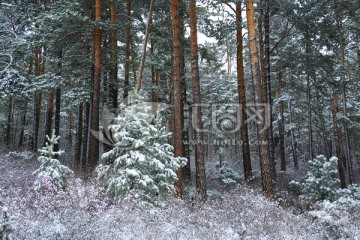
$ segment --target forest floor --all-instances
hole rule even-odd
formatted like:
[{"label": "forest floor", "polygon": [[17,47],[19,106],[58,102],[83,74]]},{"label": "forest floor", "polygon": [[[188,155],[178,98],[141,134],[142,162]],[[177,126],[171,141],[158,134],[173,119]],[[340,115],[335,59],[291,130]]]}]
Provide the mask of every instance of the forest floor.
[{"label": "forest floor", "polygon": [[339,226],[330,226],[326,223],[317,220],[305,211],[301,211],[291,202],[293,198],[283,189],[278,190],[274,199],[268,200],[262,196],[256,179],[252,187],[241,184],[230,187],[224,187],[215,183],[215,179],[210,179],[208,201],[202,205],[198,204],[190,197],[195,190],[190,187],[185,188],[186,200],[170,198],[164,199],[161,207],[137,207],[131,202],[125,202],[119,205],[114,205],[106,196],[102,188],[93,181],[85,182],[79,179],[72,179],[66,192],[38,192],[33,189],[34,177],[30,174],[39,166],[34,154],[27,152],[0,153],[0,199],[7,208],[13,230],[11,234],[12,239],[92,239],[96,240],[135,239],[157,239],[207,239],[310,239],[330,239],[343,238],[357,239],[352,237],[359,233],[358,222],[348,222],[343,224],[353,226],[354,234],[346,235],[337,235],[339,231]]}]

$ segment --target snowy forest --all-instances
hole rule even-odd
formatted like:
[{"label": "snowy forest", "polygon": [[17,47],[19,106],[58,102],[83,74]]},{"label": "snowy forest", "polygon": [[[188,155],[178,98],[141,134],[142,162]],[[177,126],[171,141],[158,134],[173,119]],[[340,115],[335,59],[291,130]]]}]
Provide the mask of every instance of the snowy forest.
[{"label": "snowy forest", "polygon": [[360,2],[356,0],[79,0],[0,0],[0,240],[21,239],[102,239],[106,240],[143,239],[360,239]]}]

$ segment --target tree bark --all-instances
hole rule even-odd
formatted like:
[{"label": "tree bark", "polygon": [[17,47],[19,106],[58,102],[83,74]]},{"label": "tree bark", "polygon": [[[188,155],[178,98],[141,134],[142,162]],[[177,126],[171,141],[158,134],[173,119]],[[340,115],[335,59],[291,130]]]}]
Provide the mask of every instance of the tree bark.
[{"label": "tree bark", "polygon": [[269,154],[271,170],[272,179],[275,183],[276,179],[276,166],[274,154],[275,150],[273,132],[273,128],[272,105],[272,96],[271,77],[271,73],[270,50],[270,0],[265,0],[264,28],[265,35],[264,42],[265,46],[266,78],[266,92],[267,98],[266,96],[267,101],[266,101],[269,107],[270,117],[269,122],[269,126],[267,130],[268,143],[269,149]]},{"label": "tree bark", "polygon": [[[291,136],[292,152],[294,164],[294,169],[297,170],[299,169],[298,159],[297,158],[296,147],[297,143],[295,139],[294,133],[294,129],[292,127],[291,130]],[[291,101],[288,102],[289,115],[290,125],[292,125],[292,112]]]},{"label": "tree bark", "polygon": [[[255,17],[255,13],[254,9],[253,0],[246,0],[246,10],[248,31],[249,47],[251,67],[252,76],[254,91],[254,99],[256,106],[255,106],[257,111],[259,110],[262,99],[262,94],[261,81],[259,61],[258,51],[256,38]],[[267,131],[264,128],[265,124],[262,122],[257,124],[257,131],[259,143],[260,151],[260,164],[262,180],[262,186],[265,197],[270,197],[272,194],[272,179],[271,166],[269,156],[269,147]]]},{"label": "tree bark", "polygon": [[262,86],[263,102],[266,103],[267,101],[267,87],[266,80],[267,82],[266,69],[266,64],[267,64],[265,56],[265,48],[264,50],[265,44],[264,40],[263,25],[263,20],[265,24],[264,5],[264,0],[260,0],[259,5],[259,18],[258,22],[259,42],[259,51],[260,57],[261,71],[260,69],[261,74]]},{"label": "tree bark", "polygon": [[[336,19],[336,23],[338,31],[339,37],[339,42],[340,58],[342,67],[344,68],[343,71],[345,71],[345,50],[346,46],[345,39],[343,31],[341,12],[339,12],[337,2],[338,1],[334,0],[334,10]],[[348,128],[346,121],[343,121],[342,126],[344,135],[344,139],[345,143],[344,146],[345,150],[344,153],[346,160],[346,164],[348,172],[349,178],[349,184],[353,184],[354,182],[352,160],[350,149],[350,144]],[[346,83],[346,77],[345,72],[341,74],[342,99],[343,111],[343,116],[347,118],[347,106]]]},{"label": "tree bark", "polygon": [[346,180],[344,163],[345,159],[344,153],[343,151],[341,137],[341,133],[338,124],[337,116],[338,110],[338,97],[335,93],[334,95],[332,105],[332,109],[333,125],[335,141],[336,149],[336,154],[338,158],[338,169],[340,181],[341,188],[346,188]]},{"label": "tree bark", "polygon": [[305,50],[306,54],[307,70],[307,99],[308,115],[309,135],[309,158],[310,160],[314,158],[313,145],[313,134],[312,119],[312,115],[311,102],[312,98],[311,93],[310,71],[310,59],[311,49],[309,36],[307,36],[305,37],[306,43]]},{"label": "tree bark", "polygon": [[[183,148],[182,146],[183,142],[183,138],[182,127],[183,125],[181,116],[183,107],[182,106],[182,100],[181,71],[181,56],[180,51],[181,45],[180,32],[179,9],[179,0],[172,0],[172,4],[171,8],[172,18],[173,40],[173,49],[172,53],[173,61],[173,103],[174,124],[173,135],[174,150],[175,157],[183,157]],[[176,188],[176,195],[181,198],[183,193],[182,180],[182,169],[180,168],[177,172],[177,176],[178,180],[175,184]]]},{"label": "tree bark", "polygon": [[75,170],[79,172],[81,171],[81,153],[83,141],[83,103],[81,103],[79,104],[78,113],[78,117],[76,138],[75,159]]},{"label": "tree bark", "polygon": [[[60,136],[60,121],[61,95],[61,89],[58,85],[55,91],[55,123],[54,121],[55,134],[56,136]],[[58,58],[59,58],[59,61],[58,66],[61,73],[62,67],[62,50],[60,50]],[[59,143],[53,146],[55,151],[59,151],[60,148]],[[56,157],[58,157],[57,155]]]},{"label": "tree bark", "polygon": [[[111,63],[110,80],[109,89],[110,93],[110,97],[112,105],[111,107],[115,110],[118,108],[118,90],[117,86],[118,80],[118,53],[117,48],[118,48],[117,44],[118,38],[118,30],[113,25],[113,29],[111,31]],[[110,22],[115,25],[117,20],[116,9],[116,4],[114,0],[111,0],[110,11]]]},{"label": "tree bark", "polygon": [[243,162],[244,174],[245,181],[250,181],[252,178],[252,166],[250,152],[249,140],[247,120],[246,105],[247,101],[246,100],[246,94],[245,77],[244,70],[243,47],[242,24],[242,10],[241,5],[239,2],[236,6],[237,36],[237,73],[238,87],[239,101],[241,109],[241,126],[240,130],[241,134],[241,142]]},{"label": "tree bark", "polygon": [[88,151],[90,135],[90,116],[91,106],[89,102],[86,102],[85,105],[85,110],[84,108],[85,114],[84,118],[83,131],[84,136],[83,139],[82,158],[81,163],[82,167],[82,171],[85,172],[87,171],[88,155]]},{"label": "tree bark", "polygon": [[[26,101],[25,104],[23,112],[21,118],[21,122],[20,124],[21,126],[19,138],[19,146],[20,148],[23,144],[24,138],[24,133],[26,121],[27,109],[28,104]],[[33,58],[30,59],[30,60],[28,72],[28,76],[30,76],[32,75],[33,65]],[[30,81],[29,81],[30,83],[32,82]]]},{"label": "tree bark", "polygon": [[[131,49],[131,38],[132,40],[131,33],[131,16],[132,4],[132,0],[128,0],[127,5],[127,22],[126,35],[125,54],[125,69],[124,84],[124,91],[123,98],[126,100],[129,94],[130,82],[129,84],[130,78],[130,67],[131,59],[130,61]],[[134,75],[135,80],[136,79],[136,75]],[[125,104],[127,103],[126,101]]]},{"label": "tree bark", "polygon": [[148,22],[146,28],[145,36],[143,48],[143,52],[141,60],[139,78],[137,84],[137,91],[139,92],[141,88],[142,79],[143,77],[143,73],[144,69],[147,50],[147,46],[148,38],[151,26],[152,20],[152,15],[154,3],[154,0],[152,0],[151,3],[150,7],[149,14]]},{"label": "tree bark", "polygon": [[6,131],[5,140],[5,144],[9,147],[12,141],[12,136],[14,120],[13,109],[13,103],[14,99],[12,95],[10,95],[8,105],[8,115]]},{"label": "tree bark", "polygon": [[183,169],[183,178],[187,180],[191,181],[191,167],[190,158],[189,137],[189,130],[190,126],[189,121],[189,108],[185,108],[187,101],[187,91],[186,80],[185,49],[185,41],[184,43],[185,35],[185,27],[184,23],[185,19],[185,13],[186,9],[183,0],[179,0],[179,11],[180,31],[181,47],[180,51],[181,57],[181,67],[180,65],[181,72],[180,76],[181,80],[182,94],[182,112],[181,116],[182,120],[183,138],[183,145],[182,143],[183,151],[183,157],[188,159],[187,165]]},{"label": "tree bark", "polygon": [[[46,118],[45,135],[46,135],[50,136],[52,132],[52,122],[54,107],[54,92],[55,91],[51,90],[48,95],[48,100],[47,109]],[[44,144],[44,146],[46,142],[46,138]]]},{"label": "tree bark", "polygon": [[285,146],[284,127],[283,105],[283,103],[281,99],[282,89],[282,74],[280,70],[277,74],[278,76],[278,100],[280,100],[279,106],[278,109],[278,116],[277,123],[278,121],[279,139],[280,157],[281,167],[281,171],[286,171],[286,159],[285,150],[286,152]]},{"label": "tree bark", "polygon": [[[94,59],[94,72],[93,91],[92,95],[91,116],[91,121],[90,128],[93,133],[99,134],[99,118],[100,96],[101,72],[101,30],[99,27],[95,27],[93,34]],[[88,163],[88,173],[92,173],[98,163],[99,157],[99,141],[94,134],[90,134],[89,148]],[[95,21],[97,22],[101,21],[101,0],[95,0]]]},{"label": "tree bark", "polygon": [[190,28],[191,50],[191,69],[192,83],[193,103],[196,105],[193,109],[193,116],[192,121],[194,125],[195,131],[195,156],[196,178],[196,185],[199,201],[205,201],[207,196],[206,191],[205,159],[204,159],[202,142],[203,138],[202,133],[202,126],[201,99],[200,82],[198,60],[198,52],[197,29],[197,21],[196,0],[190,0]]},{"label": "tree bark", "polygon": [[[36,94],[35,92],[34,103],[34,126],[32,144],[32,151],[37,151],[38,139],[40,122],[41,112],[41,106],[42,94],[38,92]],[[41,75],[41,53],[40,48],[36,48],[35,59],[35,74],[37,77]]]}]

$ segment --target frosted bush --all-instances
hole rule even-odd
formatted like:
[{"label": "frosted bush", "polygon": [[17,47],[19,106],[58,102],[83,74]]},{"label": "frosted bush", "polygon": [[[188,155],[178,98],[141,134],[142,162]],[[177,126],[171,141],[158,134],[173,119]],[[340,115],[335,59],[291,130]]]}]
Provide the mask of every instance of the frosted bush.
[{"label": "frosted bush", "polygon": [[337,163],[338,159],[335,157],[333,157],[328,160],[323,155],[319,155],[314,159],[309,161],[306,175],[302,179],[300,182],[292,181],[290,182],[290,186],[294,189],[299,191],[302,199],[310,201],[327,200],[335,200],[335,185],[340,181],[334,176],[337,172]]},{"label": "frosted bush", "polygon": [[8,208],[4,206],[0,198],[0,240],[5,240],[9,239],[8,236],[13,230],[13,229],[8,212]]},{"label": "frosted bush", "polygon": [[136,199],[143,200],[147,202],[154,203],[157,196],[161,193],[174,192],[174,184],[177,179],[176,171],[181,167],[186,165],[186,158],[174,157],[172,145],[164,143],[171,135],[161,124],[161,118],[153,119],[154,126],[150,121],[151,106],[147,106],[144,102],[142,97],[134,92],[131,92],[132,102],[128,105],[122,105],[120,109],[120,114],[114,119],[114,123],[109,128],[113,134],[115,145],[113,149],[103,154],[101,159],[112,164],[106,165],[99,165],[96,170],[100,181],[106,188],[107,194],[117,202],[121,201],[126,197],[130,196]]},{"label": "frosted bush", "polygon": [[322,223],[329,233],[329,238],[338,239],[357,239],[356,237],[360,236],[360,226],[358,223],[360,220],[360,201],[352,198],[345,197],[341,197],[333,202],[326,200],[319,202],[316,206],[317,210],[308,212],[310,215],[315,218],[318,222]]},{"label": "frosted bush", "polygon": [[46,146],[39,150],[41,155],[38,159],[41,165],[38,169],[33,172],[33,175],[36,176],[35,184],[36,188],[40,189],[41,188],[58,190],[61,189],[65,189],[69,177],[73,176],[73,171],[68,168],[60,163],[59,160],[55,159],[56,156],[60,156],[64,152],[60,150],[58,151],[54,151],[54,145],[57,144],[60,137],[55,135],[55,131],[52,132],[52,137],[46,136],[47,139]]},{"label": "frosted bush", "polygon": [[342,189],[338,189],[335,193],[336,197],[339,198],[341,197],[348,198],[360,201],[360,186],[356,184],[351,184],[353,185],[348,185],[347,188]]},{"label": "frosted bush", "polygon": [[23,152],[10,152],[6,155],[5,156],[5,157],[15,160],[21,160],[23,159],[27,160],[32,159],[32,158],[34,155],[35,154],[29,151],[25,151]]}]

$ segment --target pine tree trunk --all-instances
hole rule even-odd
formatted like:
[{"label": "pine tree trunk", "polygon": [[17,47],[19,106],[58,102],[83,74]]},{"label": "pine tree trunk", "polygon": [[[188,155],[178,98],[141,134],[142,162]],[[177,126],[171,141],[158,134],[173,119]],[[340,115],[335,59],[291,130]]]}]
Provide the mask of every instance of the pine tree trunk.
[{"label": "pine tree trunk", "polygon": [[338,169],[340,181],[341,188],[346,188],[346,184],[345,169],[344,164],[345,158],[342,146],[343,146],[341,140],[341,133],[338,124],[337,116],[338,110],[338,96],[335,94],[333,98],[332,106],[332,110],[333,124],[335,141],[336,149],[336,154],[338,158]]},{"label": "pine tree trunk", "polygon": [[[253,0],[247,0],[246,3],[246,10],[248,31],[249,47],[252,77],[254,90],[254,99],[256,106],[256,110],[258,111],[260,107],[262,100],[262,93],[259,60],[256,37],[255,17],[255,13],[254,9]],[[262,123],[257,123],[257,132],[259,141],[260,153],[260,165],[261,171],[263,192],[266,197],[270,197],[272,194],[272,178],[271,165],[269,155],[269,147],[267,131],[264,129],[265,125],[263,121]]]},{"label": "pine tree trunk", "polygon": [[81,159],[83,139],[83,105],[85,104],[81,103],[79,104],[78,113],[78,120],[77,127],[75,153],[75,170],[78,172],[82,171],[81,170]]},{"label": "pine tree trunk", "polygon": [[[128,0],[127,5],[127,22],[126,35],[125,54],[125,66],[124,71],[125,69],[124,82],[124,91],[123,98],[126,100],[129,94],[130,87],[129,84],[130,86],[129,80],[130,82],[130,66],[131,60],[130,62],[131,48],[131,16],[132,4],[132,0]],[[136,79],[135,77],[137,76],[134,76],[135,80]],[[126,101],[125,104],[127,103]]]},{"label": "pine tree trunk", "polygon": [[[21,123],[20,124],[21,126],[19,138],[19,146],[20,148],[23,144],[24,140],[24,134],[26,122],[26,118],[27,112],[28,103],[26,101],[24,107],[24,108],[21,119]],[[33,65],[33,59],[31,58],[30,60],[28,72],[28,76],[30,76],[32,75]],[[28,82],[31,83],[31,81]]]},{"label": "pine tree trunk", "polygon": [[265,46],[266,78],[266,92],[267,98],[266,96],[267,101],[263,103],[267,103],[269,107],[270,117],[269,122],[269,126],[267,130],[268,145],[269,151],[269,155],[271,171],[271,177],[274,182],[276,181],[276,167],[274,154],[275,150],[273,134],[273,129],[272,106],[272,100],[271,77],[270,64],[271,66],[270,57],[270,5],[269,0],[265,0],[265,7],[264,22],[265,38],[264,42]]},{"label": "pine tree trunk", "polygon": [[[173,103],[174,101],[173,108],[174,123],[173,136],[173,140],[175,152],[174,151],[175,157],[179,157],[183,156],[183,150],[182,143],[183,145],[182,128],[183,125],[181,116],[183,107],[182,106],[182,95],[181,72],[181,52],[180,54],[181,46],[180,32],[179,5],[179,0],[172,0],[172,5],[171,9],[172,17],[173,39],[173,50],[172,54],[173,60]],[[183,193],[182,180],[182,169],[178,169],[177,174],[178,180],[175,184],[176,188],[176,195],[181,198]]]},{"label": "pine tree trunk", "polygon": [[[291,138],[292,152],[294,164],[294,169],[297,170],[299,169],[299,166],[296,151],[297,143],[295,139],[294,133],[294,129],[292,127],[291,129]],[[291,101],[288,102],[289,115],[290,125],[292,125],[292,112]]]},{"label": "pine tree trunk", "polygon": [[[46,118],[45,135],[48,135],[50,138],[52,131],[52,122],[54,107],[54,92],[55,91],[51,90],[48,95],[48,100],[47,109]],[[45,147],[46,139],[46,138],[45,137],[44,145]]]},{"label": "pine tree trunk", "polygon": [[307,68],[307,100],[308,116],[309,136],[309,160],[313,159],[314,158],[313,145],[313,132],[312,123],[312,119],[311,100],[312,102],[311,91],[310,72],[310,60],[311,48],[310,43],[309,36],[306,36],[306,47],[305,45]]},{"label": "pine tree trunk", "polygon": [[[280,157],[281,167],[281,171],[286,171],[286,158],[285,151],[286,151],[285,147],[284,128],[284,124],[283,107],[283,103],[281,99],[280,102],[278,109],[278,119],[279,139]],[[281,97],[282,89],[282,74],[280,70],[277,74],[278,74],[278,83],[279,88],[278,91],[278,99],[282,98]]]},{"label": "pine tree trunk", "polygon": [[[32,151],[37,151],[38,139],[40,123],[41,112],[41,108],[42,94],[37,92],[34,97],[34,127],[32,141]],[[41,75],[41,52],[39,48],[36,49],[35,58],[35,70],[36,68],[35,74],[37,77]]]},{"label": "pine tree trunk", "polygon": [[250,181],[252,178],[252,166],[250,152],[249,139],[247,119],[246,106],[247,101],[246,100],[246,91],[244,70],[243,47],[242,24],[242,9],[240,3],[236,5],[237,36],[237,73],[238,87],[239,101],[241,109],[241,130],[240,128],[241,135],[243,164],[245,181]]},{"label": "pine tree trunk", "polygon": [[21,116],[20,125],[21,126],[20,129],[19,139],[18,146],[21,147],[23,146],[24,140],[24,134],[26,122],[27,108],[28,104],[27,103],[27,101],[24,106],[24,109]]},{"label": "pine tree trunk", "polygon": [[5,140],[5,144],[9,147],[12,141],[12,139],[13,125],[14,118],[13,111],[13,97],[14,96],[10,95],[8,103],[8,107],[7,111],[8,115],[6,131]]},{"label": "pine tree trunk", "polygon": [[205,201],[207,196],[206,191],[205,159],[203,153],[203,145],[201,144],[203,139],[202,129],[203,125],[202,123],[201,102],[200,82],[198,60],[198,53],[197,30],[197,19],[196,4],[196,0],[190,0],[190,28],[191,50],[191,68],[192,84],[193,102],[195,105],[193,109],[193,116],[192,121],[194,125],[195,131],[195,156],[196,178],[196,185],[198,196],[200,201]]},{"label": "pine tree trunk", "polygon": [[91,106],[89,102],[86,102],[85,105],[85,110],[84,108],[85,114],[83,127],[83,135],[84,133],[83,141],[82,158],[81,162],[82,166],[82,171],[85,172],[87,171],[88,155],[89,150],[88,152],[90,133],[90,116]]},{"label": "pine tree trunk", "polygon": [[[341,64],[345,71],[345,51],[346,45],[343,30],[341,12],[340,13],[337,9],[338,5],[336,0],[334,0],[334,8],[336,19],[336,23],[339,35],[339,45]],[[349,184],[353,184],[354,180],[353,173],[352,159],[350,149],[350,143],[347,123],[344,121],[342,124],[344,139],[345,144],[344,145],[345,151],[344,151],[349,178]],[[342,94],[343,116],[346,117],[347,115],[347,107],[346,84],[346,78],[345,74],[341,75]]]},{"label": "pine tree trunk", "polygon": [[[55,120],[54,124],[55,134],[56,136],[60,136],[60,120],[61,102],[61,90],[60,86],[58,86],[55,91]],[[59,62],[58,67],[60,70],[61,72],[62,66],[62,50],[60,50],[58,58],[59,58]],[[55,151],[59,151],[60,148],[59,143],[54,145],[54,149]]]},{"label": "pine tree trunk", "polygon": [[[117,44],[118,38],[118,30],[114,27],[115,28],[111,30],[111,65],[109,90],[110,92],[110,97],[112,104],[112,108],[116,110],[118,107],[118,90],[117,86],[118,78],[118,53],[117,48],[118,48]],[[114,0],[111,0],[110,13],[110,21],[112,24],[116,24],[117,18],[116,4]]]},{"label": "pine tree trunk", "polygon": [[70,153],[72,149],[72,136],[73,120],[73,114],[72,110],[70,110],[67,112],[68,118],[68,127],[67,131],[68,129],[67,136],[67,143]]},{"label": "pine tree trunk", "polygon": [[260,69],[261,74],[262,88],[263,102],[266,103],[267,101],[267,87],[266,80],[267,82],[266,75],[266,67],[265,48],[264,50],[265,45],[264,41],[263,24],[262,24],[265,19],[264,16],[264,1],[260,0],[259,5],[259,18],[258,22],[259,42],[259,51],[260,57],[261,71]]},{"label": "pine tree trunk", "polygon": [[[91,132],[95,133],[95,134],[99,134],[99,118],[100,96],[101,72],[101,30],[99,27],[95,27],[93,34],[94,58],[94,75],[93,88],[91,110],[91,121],[90,126]],[[92,173],[98,163],[99,157],[99,140],[92,134],[90,134],[89,144],[88,167],[88,173]],[[101,21],[101,0],[95,0],[95,21]]]},{"label": "pine tree trunk", "polygon": [[[183,151],[183,157],[188,159],[187,165],[183,169],[183,178],[187,180],[191,180],[191,167],[190,158],[189,137],[189,109],[185,107],[187,102],[187,92],[186,79],[185,72],[186,74],[185,57],[185,43],[183,40],[181,43],[181,47],[180,51],[181,55],[181,64],[180,68],[181,72],[180,79],[181,77],[182,93],[182,113],[181,117],[183,126],[182,125],[183,131],[183,145],[182,143]],[[184,24],[185,18],[185,13],[186,9],[183,0],[179,0],[179,10],[180,32],[180,38],[181,40],[185,39],[185,28]]]},{"label": "pine tree trunk", "polygon": [[154,0],[152,0],[151,3],[149,12],[149,16],[145,34],[145,36],[143,48],[143,52],[141,60],[140,68],[139,77],[137,84],[137,91],[139,92],[141,88],[141,86],[145,64],[146,55],[147,51],[147,46],[148,38],[151,26],[152,20],[152,15],[154,4]]}]

